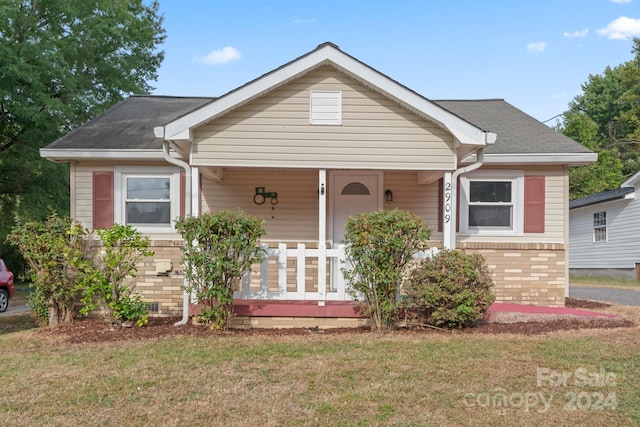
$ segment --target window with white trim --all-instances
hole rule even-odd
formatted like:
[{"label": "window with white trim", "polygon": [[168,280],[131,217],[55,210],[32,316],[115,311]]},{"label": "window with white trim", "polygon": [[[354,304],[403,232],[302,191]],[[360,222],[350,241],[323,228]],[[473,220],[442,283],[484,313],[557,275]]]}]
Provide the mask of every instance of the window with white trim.
[{"label": "window with white trim", "polygon": [[179,191],[180,180],[179,169],[170,167],[118,167],[115,173],[115,201],[114,205],[115,211],[114,219],[117,223],[134,226],[141,231],[150,232],[168,232],[173,231],[174,223],[180,212]]},{"label": "window with white trim", "polygon": [[310,91],[310,124],[317,125],[342,125],[342,91]]},{"label": "window with white trim", "polygon": [[602,212],[598,212],[593,214],[593,242],[607,242],[607,226],[606,211]]},{"label": "window with white trim", "polygon": [[460,178],[461,193],[460,198],[460,233],[465,234],[492,235],[514,235],[523,233],[524,199],[524,175],[522,171],[481,171],[471,173]]}]

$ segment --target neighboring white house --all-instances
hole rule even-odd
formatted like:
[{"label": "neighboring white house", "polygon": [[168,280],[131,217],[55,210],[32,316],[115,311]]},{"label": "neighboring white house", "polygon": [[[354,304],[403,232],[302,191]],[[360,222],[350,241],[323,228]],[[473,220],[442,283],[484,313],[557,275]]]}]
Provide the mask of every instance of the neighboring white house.
[{"label": "neighboring white house", "polygon": [[621,188],[595,194],[570,202],[569,274],[577,276],[615,277],[640,280],[640,201],[637,196],[640,189],[640,171],[621,184]]}]

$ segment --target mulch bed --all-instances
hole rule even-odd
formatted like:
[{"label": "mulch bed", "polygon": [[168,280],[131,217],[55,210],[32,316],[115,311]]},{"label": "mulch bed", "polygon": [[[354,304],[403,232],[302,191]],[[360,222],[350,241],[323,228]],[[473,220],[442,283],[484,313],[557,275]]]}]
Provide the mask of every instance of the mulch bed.
[{"label": "mulch bed", "polygon": [[[102,319],[80,319],[71,324],[62,325],[54,328],[44,328],[36,332],[68,343],[88,343],[156,339],[177,336],[212,337],[239,336],[282,336],[320,334],[372,333],[368,328],[341,328],[318,330],[304,328],[282,329],[237,329],[222,331],[213,330],[205,326],[197,326],[190,323],[179,327],[173,325],[179,318],[149,318],[149,323],[144,327],[123,328],[119,330],[114,329]],[[538,335],[563,330],[573,330],[589,328],[610,328],[633,327],[635,323],[627,320],[595,319],[591,320],[563,319],[536,322],[502,323],[480,323],[462,330],[440,330],[427,327],[414,327],[400,329],[389,333],[396,334],[501,334],[510,333],[524,335]],[[609,304],[566,298],[566,307],[594,310],[605,308]]]}]

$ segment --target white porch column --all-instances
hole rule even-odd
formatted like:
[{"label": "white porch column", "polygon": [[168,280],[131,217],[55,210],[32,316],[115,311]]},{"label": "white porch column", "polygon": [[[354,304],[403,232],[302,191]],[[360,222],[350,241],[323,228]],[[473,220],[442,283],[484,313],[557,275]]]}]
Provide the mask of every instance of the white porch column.
[{"label": "white porch column", "polygon": [[326,225],[327,221],[326,208],[327,205],[326,200],[327,191],[326,174],[326,170],[322,169],[319,172],[318,192],[319,196],[319,209],[318,216],[319,220],[318,239],[318,306],[324,306],[325,304],[327,283],[326,282],[326,259],[327,254],[326,239]]},{"label": "white porch column", "polygon": [[198,167],[192,167],[191,186],[191,196],[188,198],[191,202],[191,216],[196,217],[200,215],[200,196],[199,192],[200,184],[200,176]]},{"label": "white porch column", "polygon": [[453,205],[454,201],[453,202],[452,173],[450,172],[445,172],[443,180],[442,198],[443,204],[442,208],[443,216],[442,214],[443,246],[446,249],[455,249],[453,233],[455,233],[455,210]]}]

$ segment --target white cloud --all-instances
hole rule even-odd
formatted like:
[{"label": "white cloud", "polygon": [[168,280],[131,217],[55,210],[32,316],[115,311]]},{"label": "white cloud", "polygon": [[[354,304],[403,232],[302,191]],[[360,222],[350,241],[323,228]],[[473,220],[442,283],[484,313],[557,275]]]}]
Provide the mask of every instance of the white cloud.
[{"label": "white cloud", "polygon": [[631,3],[632,0],[609,0],[613,3],[624,4]]},{"label": "white cloud", "polygon": [[527,50],[534,53],[540,53],[545,51],[547,46],[545,42],[534,42],[536,43],[531,43],[526,46]]},{"label": "white cloud", "polygon": [[600,35],[605,36],[609,39],[622,40],[629,39],[640,34],[640,19],[635,19],[622,16],[609,23],[605,28],[602,28],[596,31]]},{"label": "white cloud", "polygon": [[589,31],[588,28],[584,28],[586,29],[570,32],[566,31],[563,33],[564,37],[569,38],[579,38],[586,37]]},{"label": "white cloud", "polygon": [[238,50],[236,48],[227,46],[219,50],[215,50],[211,51],[208,55],[204,56],[200,56],[196,55],[194,58],[194,62],[200,62],[204,63],[208,65],[215,65],[224,64],[241,59],[242,53]]}]

